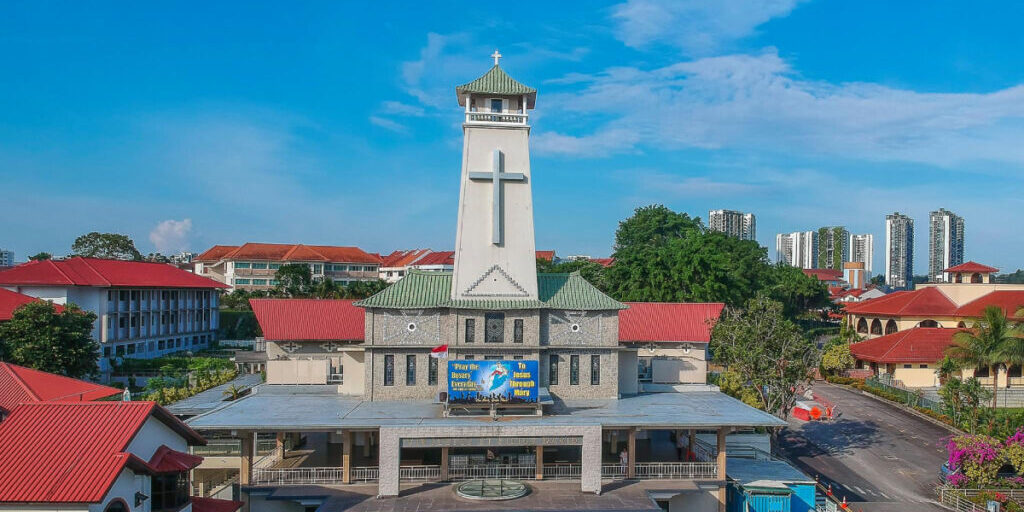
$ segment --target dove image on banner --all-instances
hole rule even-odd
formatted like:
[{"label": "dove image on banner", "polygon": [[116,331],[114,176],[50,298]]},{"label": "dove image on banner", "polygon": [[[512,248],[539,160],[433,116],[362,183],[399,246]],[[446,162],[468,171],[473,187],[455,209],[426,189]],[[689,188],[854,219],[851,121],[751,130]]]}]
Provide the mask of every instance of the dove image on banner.
[{"label": "dove image on banner", "polygon": [[448,402],[465,404],[480,403],[536,403],[538,395],[538,362],[533,360],[454,360],[448,362]]}]

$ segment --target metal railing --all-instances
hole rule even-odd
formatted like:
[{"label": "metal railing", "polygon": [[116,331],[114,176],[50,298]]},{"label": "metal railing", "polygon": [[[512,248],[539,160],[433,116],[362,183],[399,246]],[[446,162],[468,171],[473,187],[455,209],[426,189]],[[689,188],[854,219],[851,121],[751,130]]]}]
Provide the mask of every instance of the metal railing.
[{"label": "metal railing", "polygon": [[488,112],[466,112],[466,123],[497,123],[523,125],[527,124],[528,118],[527,114],[514,113]]},{"label": "metal railing", "polygon": [[457,480],[483,478],[505,478],[534,479],[536,475],[536,466],[531,464],[530,465],[518,464],[491,464],[488,465],[453,466],[449,468],[449,480]]},{"label": "metal railing", "polygon": [[[205,446],[196,446],[192,447],[192,453],[196,455],[207,456],[241,456],[241,440],[237,439],[216,439],[209,440]],[[269,440],[258,440],[256,443],[256,455],[266,455],[275,452],[276,448],[276,440],[271,439]],[[285,449],[290,449],[287,444]]]},{"label": "metal railing", "polygon": [[543,468],[543,475],[545,479],[552,479],[556,480],[565,479],[580,479],[582,471],[582,464],[572,463],[555,463],[551,464],[545,464]]},{"label": "metal railing", "polygon": [[1024,501],[1024,489],[1000,489],[998,488],[986,489],[966,488],[964,489],[956,489],[959,491],[966,497],[973,497],[983,493],[989,493],[993,494],[998,493],[1006,496],[1010,499],[1016,501]]},{"label": "metal railing", "polygon": [[432,465],[419,465],[415,466],[401,466],[399,473],[401,480],[414,481],[418,481],[439,480],[441,475],[440,466]]},{"label": "metal railing", "polygon": [[709,462],[648,462],[635,464],[636,479],[717,479],[717,464]]},{"label": "metal railing", "polygon": [[253,484],[280,485],[325,484],[335,484],[343,481],[343,469],[338,467],[314,467],[310,468],[254,469]]},{"label": "metal railing", "polygon": [[623,464],[602,464],[602,479],[622,480],[625,479],[627,472],[627,467]]},{"label": "metal railing", "polygon": [[869,378],[865,380],[865,385],[871,388],[888,392],[898,397],[901,402],[912,407],[919,407],[926,408],[940,414],[942,413],[942,407],[941,403],[925,397],[923,390],[913,390],[899,386],[899,381],[890,379],[891,383],[885,382],[885,378]]},{"label": "metal railing", "polygon": [[960,489],[944,487],[939,487],[937,491],[940,503],[958,512],[986,512],[986,508],[972,502],[967,499]]},{"label": "metal railing", "polygon": [[351,470],[351,482],[370,482],[377,481],[379,477],[379,468],[374,466],[365,466],[363,467],[353,467]]}]

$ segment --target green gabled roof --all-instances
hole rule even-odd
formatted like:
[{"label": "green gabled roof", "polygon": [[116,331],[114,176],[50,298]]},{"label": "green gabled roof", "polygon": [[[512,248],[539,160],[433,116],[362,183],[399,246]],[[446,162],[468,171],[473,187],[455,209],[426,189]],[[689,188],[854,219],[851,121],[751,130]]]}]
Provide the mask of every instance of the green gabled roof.
[{"label": "green gabled roof", "polygon": [[410,270],[406,276],[384,290],[366,299],[356,302],[355,305],[367,308],[407,309],[436,308],[506,310],[523,309],[595,310],[613,310],[626,309],[625,305],[611,298],[586,281],[579,273],[563,274],[538,274],[539,300],[505,299],[468,299],[452,300],[450,296],[452,272],[431,272]]},{"label": "green gabled roof", "polygon": [[495,65],[489,71],[479,78],[469,83],[456,87],[456,92],[461,104],[465,105],[463,97],[468,94],[524,95],[530,96],[529,101],[530,105],[535,101],[536,89],[525,85],[510,77],[499,65]]}]

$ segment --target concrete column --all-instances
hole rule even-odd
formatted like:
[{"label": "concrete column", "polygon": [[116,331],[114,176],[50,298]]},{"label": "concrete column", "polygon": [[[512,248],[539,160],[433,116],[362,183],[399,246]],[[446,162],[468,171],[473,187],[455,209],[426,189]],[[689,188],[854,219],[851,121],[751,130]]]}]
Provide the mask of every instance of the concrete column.
[{"label": "concrete column", "polygon": [[602,430],[600,426],[589,427],[584,431],[581,461],[581,491],[600,494],[601,490],[601,472],[602,452],[601,448],[602,434]]},{"label": "concrete column", "polygon": [[374,435],[370,432],[366,432],[364,435],[364,440],[365,440],[363,448],[363,455],[365,458],[369,458],[371,453],[372,435]]},{"label": "concrete column", "polygon": [[440,481],[448,481],[449,477],[450,451],[449,447],[441,447]]},{"label": "concrete column", "polygon": [[688,431],[688,450],[696,455],[697,451],[696,446],[696,432],[693,428]]},{"label": "concrete column", "polygon": [[626,477],[633,480],[636,476],[635,466],[636,460],[636,429],[631,427],[628,431],[627,452],[627,473]]},{"label": "concrete column", "polygon": [[1008,368],[1004,365],[1000,365],[997,371],[996,378],[997,386],[1000,388],[1007,388],[1009,381],[1008,372]]},{"label": "concrete column", "polygon": [[383,497],[398,496],[400,488],[400,439],[397,432],[393,432],[389,429],[382,428],[380,432],[379,453],[379,466],[378,496]]},{"label": "concrete column", "polygon": [[246,489],[252,482],[255,445],[255,434],[252,432],[242,432],[240,438],[241,452],[239,472],[240,496],[242,503],[241,512],[249,512],[250,508],[249,501],[249,495]]},{"label": "concrete column", "polygon": [[726,512],[726,486],[724,482],[726,479],[726,463],[727,459],[726,440],[726,436],[728,429],[722,426],[717,433],[717,475],[718,479],[723,481],[723,486],[718,490],[719,512]]},{"label": "concrete column", "polygon": [[613,455],[618,456],[618,430],[612,430],[610,437],[610,453]]},{"label": "concrete column", "polygon": [[345,431],[343,435],[343,442],[342,465],[343,470],[342,477],[342,483],[347,484],[351,483],[351,472],[352,466],[351,462],[352,446],[354,438],[352,431]]},{"label": "concrete column", "polygon": [[535,480],[543,480],[544,470],[544,455],[543,446],[536,446],[536,461]]},{"label": "concrete column", "polygon": [[285,457],[285,432],[276,432],[276,454],[278,458],[283,460]]}]

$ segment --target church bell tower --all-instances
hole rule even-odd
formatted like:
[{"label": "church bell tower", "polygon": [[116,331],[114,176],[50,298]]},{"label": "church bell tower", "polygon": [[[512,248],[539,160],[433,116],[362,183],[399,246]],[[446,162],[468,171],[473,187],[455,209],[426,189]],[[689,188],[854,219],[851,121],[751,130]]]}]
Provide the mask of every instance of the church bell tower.
[{"label": "church bell tower", "polygon": [[528,111],[535,106],[536,90],[513,79],[499,66],[500,53],[495,50],[493,67],[481,77],[456,89],[459,105],[465,108],[464,141],[454,267],[451,295],[452,300],[504,299],[509,300],[538,300],[538,293],[528,137],[530,131]]}]

